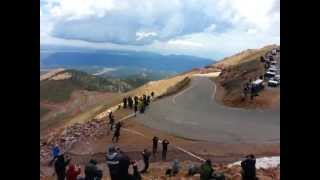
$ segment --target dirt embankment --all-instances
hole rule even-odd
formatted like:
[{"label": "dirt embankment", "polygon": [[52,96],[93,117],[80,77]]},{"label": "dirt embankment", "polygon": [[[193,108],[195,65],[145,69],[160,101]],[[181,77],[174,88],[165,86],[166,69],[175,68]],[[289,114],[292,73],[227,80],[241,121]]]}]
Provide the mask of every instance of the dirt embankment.
[{"label": "dirt embankment", "polygon": [[216,82],[217,87],[216,100],[221,103],[227,106],[235,107],[248,108],[268,108],[272,107],[279,101],[280,95],[280,91],[276,89],[274,90],[264,90],[260,92],[258,97],[255,97],[252,101],[248,98],[243,101],[243,90],[245,83],[249,82],[249,80],[254,80],[264,75],[264,64],[260,62],[260,57],[271,51],[275,46],[274,45],[270,46],[267,46],[263,48],[255,50],[248,50],[235,55],[225,59],[218,63],[213,66],[222,69],[222,72],[218,78],[212,78],[212,80]]}]

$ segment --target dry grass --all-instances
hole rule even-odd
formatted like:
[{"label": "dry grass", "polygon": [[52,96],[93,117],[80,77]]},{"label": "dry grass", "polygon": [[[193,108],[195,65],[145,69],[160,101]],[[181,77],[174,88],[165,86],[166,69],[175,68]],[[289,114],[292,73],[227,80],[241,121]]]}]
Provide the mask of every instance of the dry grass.
[{"label": "dry grass", "polygon": [[44,74],[40,76],[40,81],[42,81],[48,79],[52,77],[58,73],[62,72],[63,71],[65,70],[61,68],[59,69],[52,70],[47,73]]},{"label": "dry grass", "polygon": [[186,88],[187,88],[191,81],[190,77],[185,77],[184,79],[176,83],[176,85],[172,86],[167,89],[167,91],[157,97],[159,98],[163,98],[163,97],[172,95],[179,92],[180,91],[181,91]]}]

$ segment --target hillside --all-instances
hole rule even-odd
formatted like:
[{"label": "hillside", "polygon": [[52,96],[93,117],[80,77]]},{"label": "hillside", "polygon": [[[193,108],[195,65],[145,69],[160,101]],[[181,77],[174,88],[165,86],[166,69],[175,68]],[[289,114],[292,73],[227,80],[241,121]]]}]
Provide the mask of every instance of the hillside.
[{"label": "hillside", "polygon": [[112,92],[127,91],[133,88],[131,85],[123,81],[111,79],[103,78],[98,76],[94,76],[81,71],[73,70],[64,70],[60,71],[51,78],[40,81],[40,101],[46,101],[58,103],[59,102],[67,101],[70,97],[73,92],[77,90],[82,90],[104,92]]},{"label": "hillside", "polygon": [[[261,91],[260,95],[252,101],[245,100],[244,102],[242,99],[242,92],[245,84],[252,80],[252,81],[264,76],[265,70],[264,63],[261,63],[260,58],[262,57],[266,57],[270,54],[271,50],[277,47],[277,45],[271,45],[258,49],[253,49],[247,50],[226,58],[213,65],[209,66],[212,68],[220,69],[222,72],[218,78],[213,80],[217,83],[217,90],[216,99],[225,105],[233,107],[250,108],[268,108],[273,106],[279,101],[280,95],[280,91],[277,89],[267,88],[267,90]],[[280,61],[280,55],[276,57],[277,61]]]}]

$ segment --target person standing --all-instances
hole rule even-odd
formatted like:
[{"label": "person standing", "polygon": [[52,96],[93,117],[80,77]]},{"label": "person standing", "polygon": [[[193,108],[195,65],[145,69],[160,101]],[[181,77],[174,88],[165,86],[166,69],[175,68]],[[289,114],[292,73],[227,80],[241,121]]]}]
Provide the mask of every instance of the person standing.
[{"label": "person standing", "polygon": [[140,172],[138,170],[138,166],[137,161],[133,160],[135,161],[132,161],[133,171],[133,176],[135,179],[136,180],[142,180],[142,178]]},{"label": "person standing", "polygon": [[130,95],[128,98],[128,105],[131,110],[133,107],[133,101]]},{"label": "person standing", "polygon": [[60,154],[60,150],[58,145],[57,144],[53,146],[55,147],[52,148],[52,154],[53,158],[49,163],[49,165],[50,167]]},{"label": "person standing", "polygon": [[66,168],[69,163],[71,159],[69,158],[68,157],[66,161],[64,155],[65,154],[62,154],[58,156],[54,166],[55,168],[55,172],[57,176],[57,180],[65,180],[66,174]]},{"label": "person standing", "polygon": [[136,96],[134,96],[134,105],[137,105],[138,107],[138,102],[139,98]]},{"label": "person standing", "polygon": [[162,160],[166,160],[167,151],[169,142],[167,139],[164,139],[162,142],[162,147],[163,145],[162,150]]},{"label": "person standing", "polygon": [[109,147],[107,157],[106,155],[106,159],[110,174],[111,178],[111,180],[115,180],[119,179],[119,152],[117,152],[114,146],[110,146],[112,147]]},{"label": "person standing", "polygon": [[246,159],[241,162],[242,172],[242,179],[245,180],[256,180],[256,166],[255,168],[256,161],[254,155],[250,155],[246,156]]},{"label": "person standing", "polygon": [[138,110],[138,104],[135,103],[134,106],[134,111],[135,117]]},{"label": "person standing", "polygon": [[112,140],[113,144],[115,141],[117,144],[120,134],[120,129],[122,125],[121,126],[121,122],[117,122],[116,125],[114,134]]},{"label": "person standing", "polygon": [[66,175],[66,180],[77,180],[77,179],[81,172],[81,169],[80,168],[76,168],[76,166],[72,164],[70,165],[69,165]]},{"label": "person standing", "polygon": [[209,180],[213,177],[212,173],[213,175],[214,169],[213,171],[211,160],[207,160],[201,165],[200,170],[200,180]]},{"label": "person standing", "polygon": [[149,167],[149,163],[150,153],[147,149],[143,149],[145,150],[142,152],[143,161],[144,163],[144,167],[142,171],[140,172],[142,173],[146,173]]},{"label": "person standing", "polygon": [[131,163],[130,159],[127,155],[127,154],[121,151],[119,154],[120,158],[119,156],[119,180],[129,180],[133,179],[133,176],[129,174],[128,169],[129,171],[129,167]]},{"label": "person standing", "polygon": [[157,152],[157,148],[159,139],[158,137],[154,136],[152,140],[153,144],[153,155],[155,156]]},{"label": "person standing", "polygon": [[144,106],[143,108],[143,101],[141,97],[138,102],[138,108],[141,114],[142,112],[143,114],[144,109],[143,111]]},{"label": "person standing", "polygon": [[123,108],[126,109],[127,105],[127,98],[125,96],[123,99]]},{"label": "person standing", "polygon": [[147,99],[147,105],[149,105],[151,101],[151,98],[148,94]]},{"label": "person standing", "polygon": [[110,111],[109,114],[109,127],[112,132],[113,129],[114,121],[114,117],[112,111]]},{"label": "person standing", "polygon": [[97,161],[93,159],[91,159],[87,165],[85,167],[85,180],[101,180],[103,175],[102,170],[100,170],[97,166]]}]

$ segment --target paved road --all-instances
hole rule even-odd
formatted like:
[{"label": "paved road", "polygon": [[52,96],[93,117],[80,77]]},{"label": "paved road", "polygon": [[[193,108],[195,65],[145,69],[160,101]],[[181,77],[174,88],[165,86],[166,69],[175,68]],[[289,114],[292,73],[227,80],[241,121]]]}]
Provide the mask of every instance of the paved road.
[{"label": "paved road", "polygon": [[148,126],[168,132],[182,137],[199,140],[204,140],[213,142],[230,143],[280,143],[280,102],[275,108],[267,110],[247,110],[227,107],[219,104],[214,100],[215,84],[206,77],[192,77],[190,87],[176,95],[164,98],[154,102],[146,112],[146,113],[140,116],[140,121]]}]

